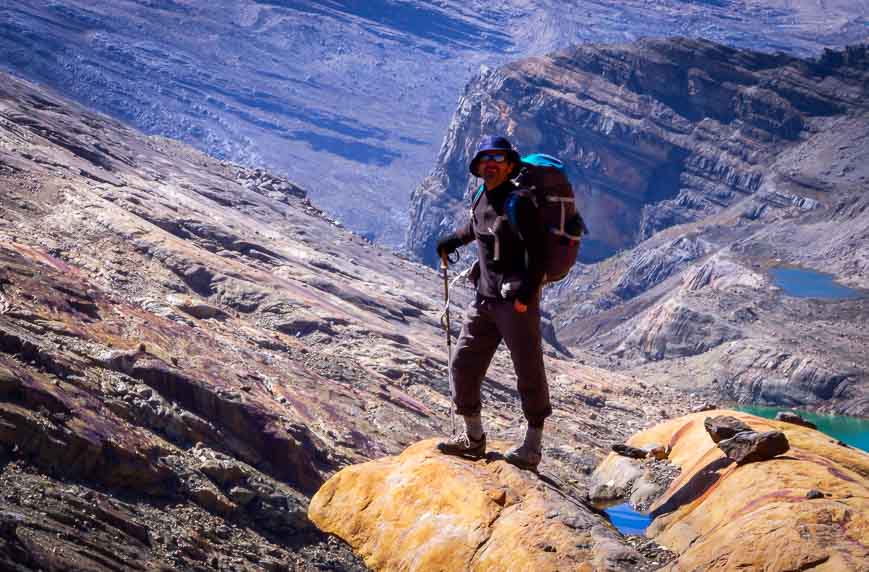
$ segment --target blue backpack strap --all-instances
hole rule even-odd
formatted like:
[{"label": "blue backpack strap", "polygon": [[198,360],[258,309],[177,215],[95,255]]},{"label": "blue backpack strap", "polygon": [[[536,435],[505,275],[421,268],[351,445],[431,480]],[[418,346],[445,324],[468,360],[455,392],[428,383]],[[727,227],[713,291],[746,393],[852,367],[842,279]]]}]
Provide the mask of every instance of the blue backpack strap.
[{"label": "blue backpack strap", "polygon": [[504,206],[505,214],[513,230],[518,233],[518,215],[517,213],[519,196],[515,193],[511,193],[507,198]]},{"label": "blue backpack strap", "polygon": [[484,184],[480,184],[473,197],[471,205],[471,209],[473,212],[485,189]]}]

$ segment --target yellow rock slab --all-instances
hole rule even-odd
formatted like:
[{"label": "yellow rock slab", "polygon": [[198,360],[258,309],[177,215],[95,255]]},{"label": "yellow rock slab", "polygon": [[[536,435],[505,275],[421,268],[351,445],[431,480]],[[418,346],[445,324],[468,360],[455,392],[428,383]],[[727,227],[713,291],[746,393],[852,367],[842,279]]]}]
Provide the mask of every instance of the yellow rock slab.
[{"label": "yellow rock slab", "polygon": [[538,572],[576,570],[632,570],[643,560],[597,515],[533,473],[522,471],[496,458],[474,461],[443,455],[435,449],[436,440],[427,440],[411,446],[400,455],[349,467],[339,472],[323,485],[310,503],[309,517],[321,530],[338,536],[350,544],[370,568],[377,570],[427,571],[502,570]]},{"label": "yellow rock slab", "polygon": [[[668,421],[634,436],[627,444],[640,447],[654,443],[672,446],[670,460],[682,468],[681,474],[651,508],[655,519],[646,533],[681,556],[665,570],[675,571],[738,570],[788,571],[809,570],[837,572],[869,570],[869,455],[858,450],[837,445],[835,440],[815,430],[792,424],[764,419],[740,412],[720,410],[703,412]],[[770,460],[738,466],[730,462],[708,436],[703,424],[705,418],[730,414],[758,431],[780,430],[785,433],[792,447],[787,453]],[[823,498],[808,500],[805,495],[814,488],[824,493]],[[612,455],[605,463],[615,462]]]}]

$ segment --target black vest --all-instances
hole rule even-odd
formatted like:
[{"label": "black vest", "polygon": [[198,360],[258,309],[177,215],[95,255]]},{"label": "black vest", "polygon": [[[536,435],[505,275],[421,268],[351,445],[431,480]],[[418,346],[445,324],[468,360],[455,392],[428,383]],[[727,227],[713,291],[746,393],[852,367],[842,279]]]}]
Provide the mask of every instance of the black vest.
[{"label": "black vest", "polygon": [[507,197],[515,187],[510,180],[493,189],[484,191],[472,206],[470,216],[472,230],[477,243],[480,275],[476,283],[478,294],[490,298],[501,299],[505,289],[516,289],[527,274],[525,246],[508,221],[504,208]]}]

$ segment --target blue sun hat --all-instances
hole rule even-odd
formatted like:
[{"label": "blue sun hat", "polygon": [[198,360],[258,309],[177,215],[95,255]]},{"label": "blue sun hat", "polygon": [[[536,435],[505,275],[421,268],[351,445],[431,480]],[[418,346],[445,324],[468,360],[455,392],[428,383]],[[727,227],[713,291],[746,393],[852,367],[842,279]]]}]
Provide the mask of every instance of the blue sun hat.
[{"label": "blue sun hat", "polygon": [[502,151],[506,153],[508,160],[514,164],[518,168],[521,159],[519,154],[514,148],[507,138],[501,136],[485,136],[479,141],[475,155],[470,164],[469,169],[474,176],[479,176],[477,172],[477,167],[479,163],[479,156],[483,153],[491,151]]}]

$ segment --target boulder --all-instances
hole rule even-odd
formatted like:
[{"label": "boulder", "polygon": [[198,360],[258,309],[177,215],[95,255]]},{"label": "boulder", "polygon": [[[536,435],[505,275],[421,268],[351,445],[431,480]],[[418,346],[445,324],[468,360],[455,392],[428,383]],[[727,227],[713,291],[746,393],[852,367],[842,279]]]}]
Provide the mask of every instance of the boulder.
[{"label": "boulder", "polygon": [[[777,571],[809,569],[840,572],[865,571],[869,550],[862,539],[869,538],[869,456],[862,452],[837,446],[833,439],[806,427],[752,416],[741,412],[719,410],[713,414],[730,416],[762,433],[776,431],[783,432],[791,447],[787,456],[776,457],[762,463],[737,464],[726,457],[719,447],[711,443],[704,422],[709,413],[693,414],[665,422],[631,437],[627,443],[638,448],[655,443],[669,443],[672,447],[669,461],[681,467],[681,473],[650,509],[654,519],[646,535],[678,554],[678,559],[661,570],[668,572],[683,570],[756,570]],[[812,489],[823,491],[825,496],[810,500],[806,497]],[[621,458],[612,453],[605,461]]]},{"label": "boulder", "polygon": [[236,509],[236,505],[224,496],[217,488],[212,485],[204,483],[198,483],[197,486],[191,487],[189,494],[190,498],[197,504],[206,510],[214,514],[228,516]]},{"label": "boulder", "polygon": [[793,412],[787,411],[781,411],[776,414],[775,420],[799,425],[814,429],[817,429],[817,425],[804,419],[799,415]]},{"label": "boulder", "polygon": [[223,310],[213,305],[197,300],[191,298],[178,295],[170,295],[166,301],[175,308],[197,319],[213,319],[224,320],[229,316]]},{"label": "boulder", "polygon": [[[435,449],[436,440],[426,440],[412,446],[399,455],[345,468],[326,482],[311,500],[308,516],[322,531],[336,535],[350,544],[372,570],[533,570],[537,572],[565,570],[637,570],[646,565],[643,557],[606,524],[603,519],[564,491],[556,490],[536,474],[509,465],[496,453],[478,462],[444,455]],[[495,442],[489,449],[506,449],[508,444]]]},{"label": "boulder", "polygon": [[785,435],[779,431],[771,431],[760,433],[753,431],[743,431],[728,439],[723,440],[718,443],[719,448],[724,451],[728,458],[739,464],[768,460],[789,450],[790,446]]},{"label": "boulder", "polygon": [[736,418],[731,416],[719,416],[715,417],[707,417],[704,421],[704,427],[714,443],[718,443],[723,440],[728,439],[734,436],[738,433],[753,430],[748,425]]},{"label": "boulder", "polygon": [[717,409],[716,405],[709,402],[704,402],[692,408],[692,413],[697,413]]},{"label": "boulder", "polygon": [[644,470],[641,461],[613,453],[608,457],[606,461],[596,468],[592,474],[589,492],[589,499],[596,504],[623,498],[629,495],[636,480],[642,477]]},{"label": "boulder", "polygon": [[242,506],[245,506],[254,500],[257,496],[255,492],[245,487],[233,487],[229,492],[229,496],[233,501]]},{"label": "boulder", "polygon": [[198,468],[214,482],[224,487],[229,486],[242,481],[247,476],[245,471],[237,461],[230,459],[223,460],[213,459],[202,463]]}]

